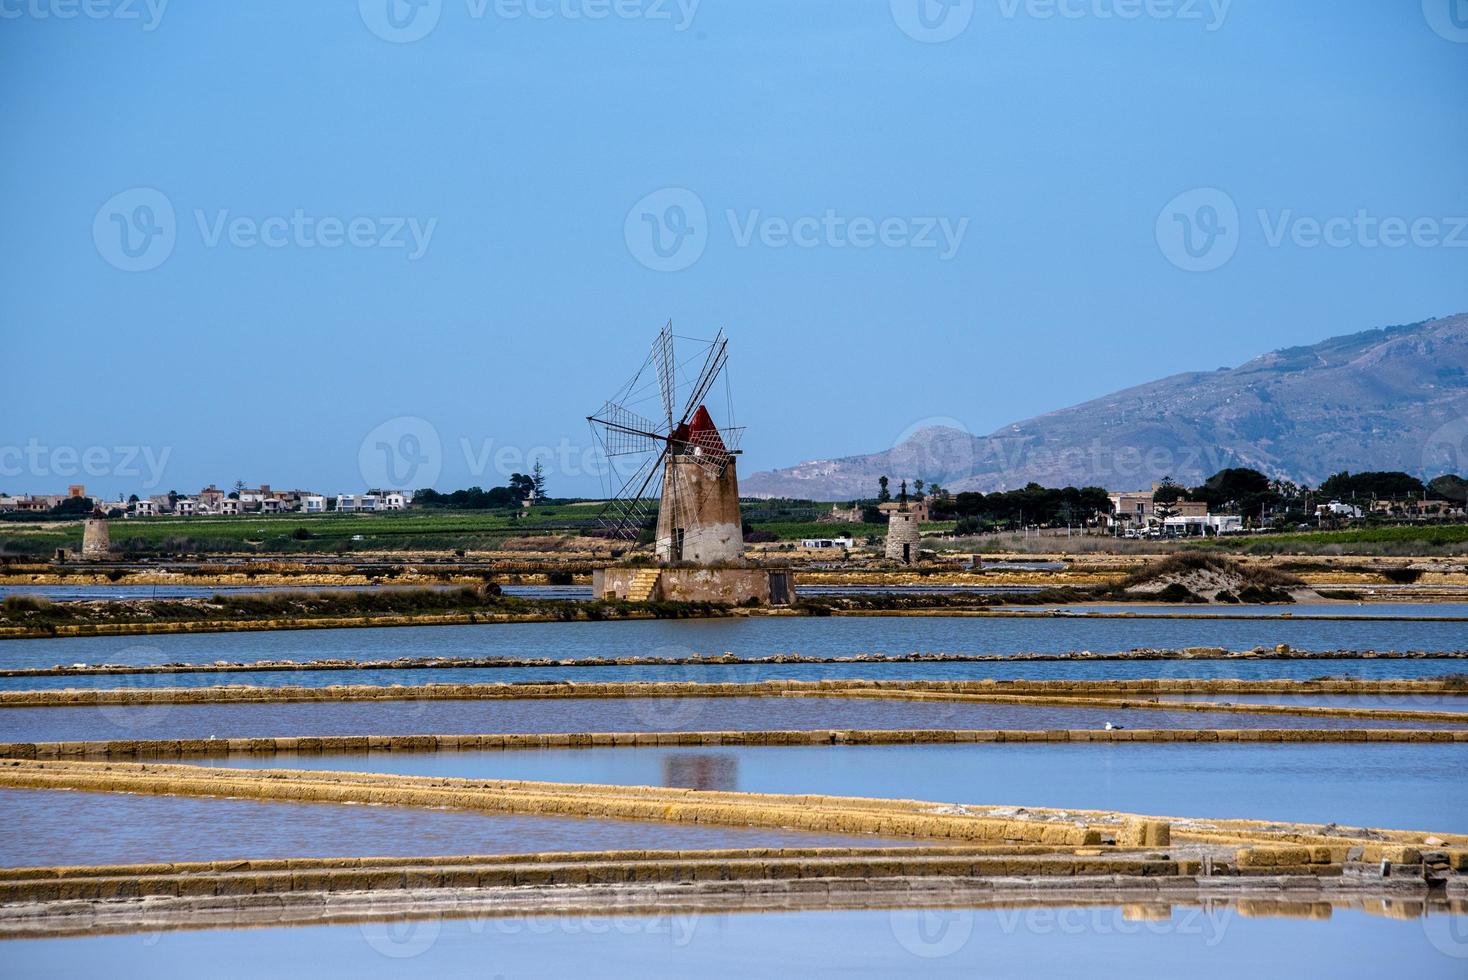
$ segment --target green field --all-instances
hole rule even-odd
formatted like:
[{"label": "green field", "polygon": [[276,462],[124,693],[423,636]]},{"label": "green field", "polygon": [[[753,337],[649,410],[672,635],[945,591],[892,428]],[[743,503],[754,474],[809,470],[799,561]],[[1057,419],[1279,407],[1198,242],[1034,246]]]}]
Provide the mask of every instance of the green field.
[{"label": "green field", "polygon": [[[512,536],[550,532],[553,528],[591,522],[598,508],[548,505],[528,511],[408,511],[378,514],[262,515],[187,518],[165,517],[110,521],[111,538],[115,549],[136,552],[218,552],[222,551],[327,552],[359,550],[487,548]],[[11,554],[48,554],[57,547],[80,548],[82,531],[79,523],[52,524],[0,522],[0,552]]]},{"label": "green field", "polygon": [[1395,526],[1353,528],[1335,531],[1316,531],[1270,535],[1227,542],[1235,544],[1244,543],[1245,549],[1253,551],[1270,551],[1297,547],[1338,546],[1350,547],[1361,546],[1410,546],[1437,549],[1468,543],[1468,524],[1444,524],[1438,525]]},{"label": "green field", "polygon": [[[752,522],[751,529],[773,532],[781,541],[797,541],[808,538],[827,538],[851,536],[859,546],[870,535],[882,540],[887,532],[886,524],[799,522]],[[953,531],[955,522],[924,522],[920,529],[925,532]]]}]

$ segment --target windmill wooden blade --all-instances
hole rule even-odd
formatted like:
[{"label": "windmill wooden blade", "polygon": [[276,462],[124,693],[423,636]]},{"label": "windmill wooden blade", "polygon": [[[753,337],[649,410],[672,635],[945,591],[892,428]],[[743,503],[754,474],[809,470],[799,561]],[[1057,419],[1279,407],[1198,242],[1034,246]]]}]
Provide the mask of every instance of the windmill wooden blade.
[{"label": "windmill wooden blade", "polygon": [[666,427],[665,431],[671,432],[675,424],[673,415],[676,381],[676,369],[671,321],[667,322],[654,343],[652,356],[656,367],[664,411]]},{"label": "windmill wooden blade", "polygon": [[689,397],[679,421],[680,426],[688,424],[727,362],[727,340],[720,329],[713,342],[703,367],[693,385]]},{"label": "windmill wooden blade", "polygon": [[608,401],[598,413],[588,417],[588,421],[600,427],[600,436],[606,456],[617,456],[660,451],[667,440],[656,430],[656,423],[632,411],[619,403]]},{"label": "windmill wooden blade", "polygon": [[598,521],[612,538],[636,541],[645,527],[655,518],[658,507],[657,500],[661,495],[664,453],[658,453],[648,457],[623,483],[621,487],[598,515]]}]

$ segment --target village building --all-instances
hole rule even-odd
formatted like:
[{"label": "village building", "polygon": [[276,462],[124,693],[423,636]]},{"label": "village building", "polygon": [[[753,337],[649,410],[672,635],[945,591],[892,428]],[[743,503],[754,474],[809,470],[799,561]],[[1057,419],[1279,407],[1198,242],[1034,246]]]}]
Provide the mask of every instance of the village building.
[{"label": "village building", "polygon": [[835,538],[812,538],[802,539],[801,548],[816,550],[831,549],[852,549],[855,544],[854,539],[850,537],[837,537]]},{"label": "village building", "polygon": [[1145,528],[1154,523],[1161,523],[1165,517],[1205,518],[1209,513],[1207,502],[1181,499],[1165,504],[1168,513],[1159,518],[1158,505],[1154,500],[1154,494],[1161,485],[1154,485],[1153,491],[1113,492],[1108,494],[1112,507],[1110,515],[1100,515],[1102,527],[1118,525]]},{"label": "village building", "polygon": [[911,514],[918,523],[930,521],[928,500],[908,500],[905,505],[899,501],[890,501],[878,504],[878,511],[890,518],[890,515],[899,511],[905,511]]}]

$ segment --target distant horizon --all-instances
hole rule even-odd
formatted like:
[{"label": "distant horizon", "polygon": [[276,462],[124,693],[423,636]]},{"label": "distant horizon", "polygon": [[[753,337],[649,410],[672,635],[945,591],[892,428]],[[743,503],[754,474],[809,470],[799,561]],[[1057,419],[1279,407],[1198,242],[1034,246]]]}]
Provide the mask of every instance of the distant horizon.
[{"label": "distant horizon", "polygon": [[[536,459],[532,457],[524,457],[528,464],[524,469],[507,470],[502,477],[496,472],[497,482],[394,487],[390,481],[378,486],[365,485],[339,489],[300,481],[243,480],[247,488],[270,487],[275,490],[319,493],[333,498],[341,494],[356,494],[397,489],[412,491],[427,489],[447,492],[479,486],[486,489],[507,484],[512,474],[529,472]],[[1468,316],[1468,311],[1430,317],[1419,321],[1388,324],[1322,338],[1312,344],[1304,344],[1260,352],[1235,365],[1183,371],[1178,374],[1214,373],[1232,371],[1262,357],[1311,347],[1326,343],[1423,325]],[[157,474],[166,472],[173,451],[168,446],[159,451],[149,447],[123,447],[114,455],[120,469],[133,468],[145,473],[145,484]],[[190,496],[212,487],[228,492],[235,489],[234,484],[244,478],[237,477],[231,481],[203,480],[198,490],[180,490],[177,485],[158,490],[159,483],[141,490],[102,491],[103,496],[94,495],[89,488],[87,495],[93,499],[108,502],[123,500],[134,494],[142,498],[176,492],[182,496]],[[47,449],[34,439],[21,446],[0,446],[0,480],[12,471],[16,458],[44,455]],[[86,487],[85,479],[69,479],[66,484],[45,489],[12,490],[7,483],[0,482],[0,496],[64,496],[69,486],[79,483]],[[979,439],[999,438],[1000,431],[1009,425],[1025,421],[1017,419],[989,433],[974,433],[960,427],[945,425],[941,419],[930,425],[911,430],[910,436],[928,429],[947,430],[972,436]],[[416,438],[417,423],[425,420],[407,420],[407,425],[402,424],[404,420],[389,420],[393,433],[399,437]],[[563,495],[552,492],[547,495],[557,499],[592,501],[606,499],[606,494],[575,492]],[[1468,474],[1468,465],[1460,472],[1451,469],[1438,472],[1406,471],[1426,482],[1435,477]],[[840,456],[809,455],[789,465],[802,463],[860,458],[865,452]],[[60,462],[76,467],[79,475],[89,463],[82,456],[66,453]],[[747,499],[779,499],[779,495],[758,494],[741,494]],[[473,451],[483,454],[489,451],[484,446],[474,450],[460,445],[467,459]],[[1108,487],[1109,490],[1136,491],[1146,487]],[[1041,415],[1076,407],[1078,403],[1053,409]],[[578,447],[575,451],[585,460],[588,447]],[[373,460],[365,469],[378,464]],[[836,497],[834,503],[848,498]],[[549,463],[551,456],[541,457]]]}]

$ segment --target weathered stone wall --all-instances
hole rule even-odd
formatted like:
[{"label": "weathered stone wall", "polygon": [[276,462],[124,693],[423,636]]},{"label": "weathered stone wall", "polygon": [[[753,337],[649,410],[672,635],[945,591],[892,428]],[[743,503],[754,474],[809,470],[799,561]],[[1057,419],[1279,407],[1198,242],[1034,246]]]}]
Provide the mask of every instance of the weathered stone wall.
[{"label": "weathered stone wall", "polygon": [[889,529],[887,534],[885,556],[890,560],[915,562],[918,558],[920,545],[920,526],[917,513],[910,511],[894,511],[889,516]]},{"label": "weathered stone wall", "polygon": [[[731,457],[719,475],[713,474],[692,456],[669,456],[665,464],[663,494],[656,534],[655,552],[659,562],[682,561],[706,564],[738,560],[744,553],[736,467]],[[680,528],[682,532],[681,556],[675,553],[674,535]]]},{"label": "weathered stone wall", "polygon": [[83,543],[81,555],[83,559],[94,560],[107,558],[110,554],[110,534],[107,520],[103,518],[90,518],[85,521]]},{"label": "weathered stone wall", "polygon": [[1279,729],[1218,729],[886,730],[773,730],[745,731],[491,734],[475,735],[382,735],[51,742],[0,742],[0,759],[35,760],[74,759],[163,759],[287,754],[308,755],[409,752],[518,751],[529,749],[598,749],[661,746],[824,746],[1050,743],[1148,744],[1153,743],[1223,744],[1344,743],[1468,743],[1468,731],[1405,729]]},{"label": "weathered stone wall", "polygon": [[[737,605],[753,601],[765,606],[771,602],[771,574],[788,574],[755,568],[696,568],[663,568],[651,598],[671,601],[708,602]],[[649,570],[639,568],[609,568],[593,572],[593,591],[597,597],[626,597],[632,590],[637,576]],[[789,597],[794,598],[793,578]]]}]

